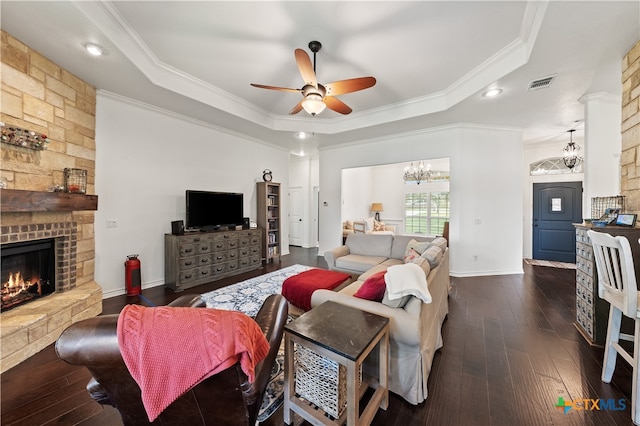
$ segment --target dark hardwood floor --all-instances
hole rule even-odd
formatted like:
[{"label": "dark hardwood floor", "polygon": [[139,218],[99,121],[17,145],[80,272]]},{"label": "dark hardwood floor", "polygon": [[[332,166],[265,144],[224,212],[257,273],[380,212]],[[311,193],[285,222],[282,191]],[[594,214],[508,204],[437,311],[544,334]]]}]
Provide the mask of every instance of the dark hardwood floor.
[{"label": "dark hardwood floor", "polygon": [[[436,353],[429,381],[429,397],[423,404],[413,406],[391,393],[388,411],[379,410],[374,420],[374,425],[590,425],[630,425],[631,370],[623,361],[619,363],[611,385],[600,382],[603,349],[588,345],[573,324],[575,316],[575,270],[525,265],[525,275],[516,275],[464,278],[452,278],[450,297],[450,312],[443,328],[444,347]],[[71,366],[57,359],[53,345],[1,375],[1,425],[42,425],[46,424],[121,425],[118,413],[112,407],[103,407],[91,400],[84,388],[90,376],[85,369]],[[202,293],[296,263],[326,267],[324,260],[316,256],[316,250],[291,247],[291,255],[283,256],[281,264],[276,263],[254,272],[195,288],[191,292]],[[180,295],[161,287],[143,291],[144,298],[121,296],[103,300],[104,313],[117,313],[128,303],[164,305]],[[567,400],[586,399],[624,399],[627,408],[623,411],[570,409],[566,414],[555,406],[560,396]],[[271,425],[283,425],[282,409],[264,423]]]}]

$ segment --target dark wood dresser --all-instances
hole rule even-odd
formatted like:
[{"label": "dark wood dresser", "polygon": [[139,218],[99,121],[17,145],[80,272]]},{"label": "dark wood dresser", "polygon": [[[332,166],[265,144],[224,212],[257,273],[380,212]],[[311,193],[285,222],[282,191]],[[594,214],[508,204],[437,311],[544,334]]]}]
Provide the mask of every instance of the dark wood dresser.
[{"label": "dark wood dresser", "polygon": [[205,232],[193,232],[182,235],[165,234],[165,285],[175,291],[179,292],[192,287],[262,267],[262,229],[256,229]]}]

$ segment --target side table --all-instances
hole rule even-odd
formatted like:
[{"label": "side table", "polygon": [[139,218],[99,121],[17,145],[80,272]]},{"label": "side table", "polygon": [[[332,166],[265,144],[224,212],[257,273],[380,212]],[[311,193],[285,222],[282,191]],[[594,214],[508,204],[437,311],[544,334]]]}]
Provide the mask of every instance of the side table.
[{"label": "side table", "polygon": [[[314,425],[324,425],[343,424],[345,420],[348,425],[370,424],[379,407],[386,410],[388,405],[388,376],[389,319],[381,316],[363,311],[333,302],[328,301],[297,318],[285,326],[285,372],[284,395],[284,423],[291,424],[291,411],[295,412]],[[346,409],[334,422],[320,410],[313,409],[308,401],[295,394],[294,344],[300,345],[323,357],[346,367]],[[379,370],[377,378],[368,378],[359,385],[359,371],[363,362],[376,346],[379,348]],[[360,400],[369,386],[376,389],[359,417]]]}]

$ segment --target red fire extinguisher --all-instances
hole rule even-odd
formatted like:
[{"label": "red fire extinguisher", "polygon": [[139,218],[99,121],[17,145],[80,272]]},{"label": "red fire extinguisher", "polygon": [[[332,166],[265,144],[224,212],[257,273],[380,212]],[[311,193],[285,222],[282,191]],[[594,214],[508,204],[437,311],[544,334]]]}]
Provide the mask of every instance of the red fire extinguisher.
[{"label": "red fire extinguisher", "polygon": [[141,294],[141,278],[140,261],[137,254],[132,255],[128,255],[126,260],[124,264],[125,266],[125,270],[126,292],[127,296],[133,296]]}]

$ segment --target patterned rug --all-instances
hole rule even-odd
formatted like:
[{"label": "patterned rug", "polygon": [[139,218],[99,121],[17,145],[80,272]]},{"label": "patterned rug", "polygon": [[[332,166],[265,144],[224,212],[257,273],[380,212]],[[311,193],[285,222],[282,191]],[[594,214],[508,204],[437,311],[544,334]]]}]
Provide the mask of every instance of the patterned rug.
[{"label": "patterned rug", "polygon": [[[313,268],[311,267],[297,264],[288,267],[207,293],[200,295],[205,300],[207,307],[220,309],[241,311],[254,318],[266,298],[272,294],[280,294],[284,280],[289,277]],[[275,412],[283,403],[284,369],[284,348],[282,344],[272,370],[270,382],[267,387],[261,408],[258,415],[258,421],[262,422]]]},{"label": "patterned rug", "polygon": [[530,265],[539,266],[544,266],[560,268],[567,269],[576,269],[576,263],[568,263],[553,261],[542,260],[530,259],[524,259],[524,262]]}]

